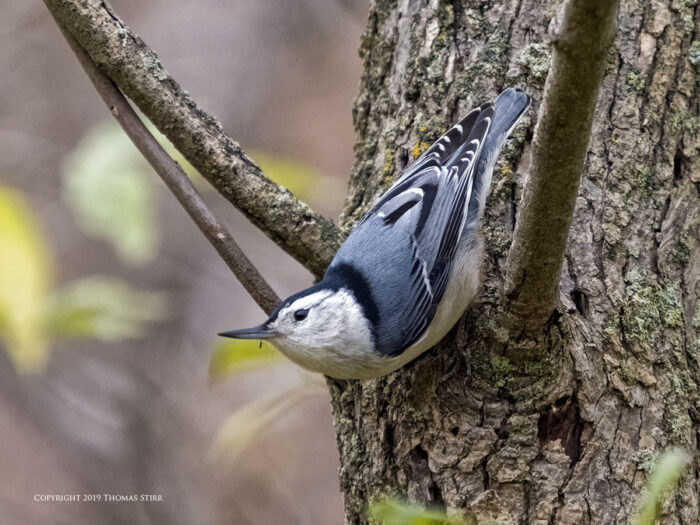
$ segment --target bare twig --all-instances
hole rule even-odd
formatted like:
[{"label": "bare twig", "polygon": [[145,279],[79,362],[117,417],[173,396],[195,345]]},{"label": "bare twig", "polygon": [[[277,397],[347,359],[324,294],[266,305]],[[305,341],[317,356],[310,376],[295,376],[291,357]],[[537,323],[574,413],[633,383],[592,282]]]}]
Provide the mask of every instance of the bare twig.
[{"label": "bare twig", "polygon": [[557,306],[561,268],[589,139],[595,106],[609,50],[615,35],[615,18],[618,4],[617,0],[566,0],[553,24],[553,55],[551,68],[546,83],[533,144],[531,165],[506,266],[506,288],[507,306],[512,326],[531,334],[537,334]]},{"label": "bare twig", "polygon": [[266,313],[270,314],[279,302],[279,298],[248,259],[224,226],[207,206],[183,170],[168,154],[148,130],[124,96],[110,79],[100,70],[73,36],[57,21],[59,26],[74,53],[98,92],[128,136],[172,192],[180,203],[255,301]]},{"label": "bare twig", "polygon": [[164,69],[156,54],[124,24],[105,2],[94,0],[44,0],[54,17],[78,42],[96,64],[139,108],[205,178],[226,198],[277,244],[299,261],[318,277],[322,276],[327,266],[341,242],[341,233],[331,221],[314,212],[285,189],[278,186],[263,176],[261,170],[247,157],[238,144],[226,135],[217,121],[201,109]]}]

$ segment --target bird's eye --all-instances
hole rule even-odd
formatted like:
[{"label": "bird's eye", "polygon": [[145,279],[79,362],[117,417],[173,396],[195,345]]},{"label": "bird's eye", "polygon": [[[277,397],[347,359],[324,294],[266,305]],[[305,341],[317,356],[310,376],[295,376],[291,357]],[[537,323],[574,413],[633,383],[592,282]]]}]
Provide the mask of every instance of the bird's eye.
[{"label": "bird's eye", "polygon": [[307,318],[308,314],[308,309],[299,309],[294,312],[294,319],[299,322],[302,321]]}]

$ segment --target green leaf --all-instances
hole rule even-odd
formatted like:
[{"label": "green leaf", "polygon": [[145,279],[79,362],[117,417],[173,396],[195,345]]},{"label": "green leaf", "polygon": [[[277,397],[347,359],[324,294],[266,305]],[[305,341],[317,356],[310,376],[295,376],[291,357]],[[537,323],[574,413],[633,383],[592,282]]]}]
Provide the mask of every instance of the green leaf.
[{"label": "green leaf", "polygon": [[166,317],[166,298],[162,292],[146,291],[134,289],[120,279],[104,276],[95,276],[72,282],[54,294],[46,309],[45,319],[45,329],[48,334],[59,337],[92,337],[106,341],[115,341],[143,336],[149,323],[161,320]]},{"label": "green leaf", "polygon": [[0,337],[17,370],[21,372],[38,372],[42,370],[48,358],[48,342],[41,328],[41,312],[52,282],[52,264],[51,255],[32,213],[21,195],[14,190],[0,186],[0,272]]},{"label": "green leaf", "polygon": [[275,422],[306,397],[320,393],[326,392],[325,388],[306,384],[287,389],[273,396],[248,403],[227,418],[218,433],[209,451],[209,459],[215,462],[223,459],[233,461],[240,456],[260,433]]},{"label": "green leaf", "polygon": [[638,525],[654,525],[660,519],[664,501],[671,497],[678,481],[690,463],[690,459],[686,453],[677,449],[672,449],[665,452],[658,460],[651,474],[639,503],[639,510],[633,524]]},{"label": "green leaf", "polygon": [[156,255],[158,242],[155,199],[155,179],[144,159],[116,123],[107,121],[94,127],[86,134],[73,152],[63,163],[64,198],[72,210],[78,224],[87,234],[108,240],[113,246],[118,256],[128,262],[139,263],[151,260]]},{"label": "green leaf", "polygon": [[466,521],[456,518],[448,517],[445,512],[436,510],[430,510],[420,506],[407,504],[392,498],[383,498],[370,505],[370,517],[377,522],[383,525],[466,525]]},{"label": "green leaf", "polygon": [[253,340],[237,340],[229,339],[217,344],[210,358],[210,377],[217,379],[234,374],[272,365],[282,361],[283,357],[273,346],[266,342]]}]

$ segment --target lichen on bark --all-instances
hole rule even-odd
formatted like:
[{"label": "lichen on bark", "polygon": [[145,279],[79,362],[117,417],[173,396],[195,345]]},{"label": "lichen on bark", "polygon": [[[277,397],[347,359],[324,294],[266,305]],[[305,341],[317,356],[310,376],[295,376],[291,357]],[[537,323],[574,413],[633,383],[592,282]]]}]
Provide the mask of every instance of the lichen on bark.
[{"label": "lichen on bark", "polygon": [[364,71],[354,113],[357,135],[356,158],[343,224],[347,230],[413,158],[463,113],[510,85],[522,85],[534,98],[533,106],[497,164],[484,222],[487,251],[481,296],[450,335],[437,347],[386,379],[364,382],[330,382],[341,461],[341,478],[348,523],[364,523],[367,502],[387,493],[469,514],[480,523],[627,523],[654,458],[668,445],[683,446],[695,459],[675,498],[665,504],[664,522],[689,524],[698,522],[697,390],[700,343],[698,318],[700,213],[698,203],[700,163],[698,67],[694,61],[699,19],[696,2],[623,2],[617,18],[618,34],[607,62],[560,282],[560,306],[540,344],[523,348],[498,326],[504,267],[528,162],[530,140],[550,56],[547,28],[560,2],[504,1],[373,1],[361,50]]}]

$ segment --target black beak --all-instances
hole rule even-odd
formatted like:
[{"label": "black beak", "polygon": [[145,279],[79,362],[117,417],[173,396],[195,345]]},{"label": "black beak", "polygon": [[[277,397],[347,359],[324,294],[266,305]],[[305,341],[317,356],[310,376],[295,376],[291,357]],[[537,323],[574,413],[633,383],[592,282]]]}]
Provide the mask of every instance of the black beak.
[{"label": "black beak", "polygon": [[254,327],[224,332],[217,334],[220,336],[237,339],[266,339],[271,338],[275,333],[264,324]]}]

